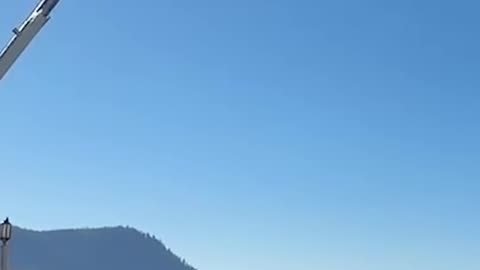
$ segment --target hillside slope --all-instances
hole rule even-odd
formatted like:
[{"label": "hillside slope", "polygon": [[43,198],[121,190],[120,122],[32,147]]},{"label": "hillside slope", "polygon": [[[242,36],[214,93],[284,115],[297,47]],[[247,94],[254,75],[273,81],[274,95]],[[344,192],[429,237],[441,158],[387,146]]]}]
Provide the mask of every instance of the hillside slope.
[{"label": "hillside slope", "polygon": [[64,230],[40,232],[15,228],[13,237],[10,243],[11,247],[10,265],[12,270],[134,270],[195,270],[180,258],[167,249],[163,243],[149,236],[134,229],[123,227],[116,227],[112,228]]}]

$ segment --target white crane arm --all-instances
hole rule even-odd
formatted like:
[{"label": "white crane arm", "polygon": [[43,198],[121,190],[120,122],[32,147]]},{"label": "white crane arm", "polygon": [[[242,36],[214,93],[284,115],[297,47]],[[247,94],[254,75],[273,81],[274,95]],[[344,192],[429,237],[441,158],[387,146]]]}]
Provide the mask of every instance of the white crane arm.
[{"label": "white crane arm", "polygon": [[59,2],[59,0],[41,0],[40,2],[29,16],[21,25],[21,26],[13,30],[14,35],[0,53],[0,81],[4,77],[16,61],[47,22],[49,21],[51,12]]}]

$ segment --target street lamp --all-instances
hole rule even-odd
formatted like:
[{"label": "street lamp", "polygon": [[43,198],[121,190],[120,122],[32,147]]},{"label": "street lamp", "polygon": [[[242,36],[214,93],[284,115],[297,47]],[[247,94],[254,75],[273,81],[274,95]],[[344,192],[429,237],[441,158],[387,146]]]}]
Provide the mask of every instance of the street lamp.
[{"label": "street lamp", "polygon": [[2,241],[2,244],[5,246],[10,239],[12,234],[12,226],[10,222],[9,223],[9,218],[6,218],[2,224],[0,224],[0,241]]},{"label": "street lamp", "polygon": [[10,222],[8,216],[1,225],[0,223],[0,241],[2,242],[1,251],[1,270],[8,270],[7,251],[8,251],[7,246],[8,241],[11,239],[12,233],[12,226]]}]

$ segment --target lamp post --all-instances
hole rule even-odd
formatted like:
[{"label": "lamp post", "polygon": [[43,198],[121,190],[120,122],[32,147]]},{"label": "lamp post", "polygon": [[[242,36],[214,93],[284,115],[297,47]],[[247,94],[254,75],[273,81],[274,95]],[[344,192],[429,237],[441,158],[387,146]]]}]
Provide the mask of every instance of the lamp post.
[{"label": "lamp post", "polygon": [[7,256],[8,247],[7,245],[9,240],[11,239],[12,231],[12,226],[10,222],[9,223],[9,218],[6,218],[2,224],[0,224],[0,241],[2,242],[1,251],[1,268],[0,270],[8,270],[8,254]]}]

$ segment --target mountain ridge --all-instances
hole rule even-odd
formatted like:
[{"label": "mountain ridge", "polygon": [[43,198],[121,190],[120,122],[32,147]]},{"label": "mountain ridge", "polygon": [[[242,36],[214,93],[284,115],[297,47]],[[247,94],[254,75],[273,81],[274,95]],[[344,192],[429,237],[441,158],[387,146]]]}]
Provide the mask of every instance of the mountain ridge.
[{"label": "mountain ridge", "polygon": [[11,257],[10,264],[12,270],[74,270],[106,270],[110,269],[121,270],[133,269],[144,270],[197,270],[183,259],[174,253],[162,242],[153,235],[128,226],[106,226],[104,227],[80,228],[73,228],[46,230],[37,230],[19,227],[14,227],[11,241],[9,243],[11,247]]}]

